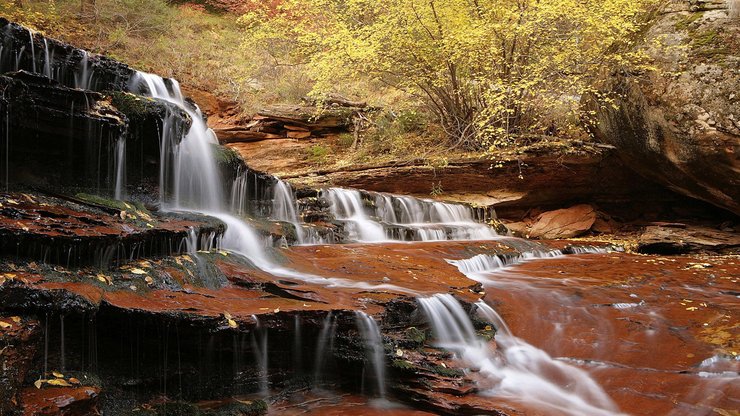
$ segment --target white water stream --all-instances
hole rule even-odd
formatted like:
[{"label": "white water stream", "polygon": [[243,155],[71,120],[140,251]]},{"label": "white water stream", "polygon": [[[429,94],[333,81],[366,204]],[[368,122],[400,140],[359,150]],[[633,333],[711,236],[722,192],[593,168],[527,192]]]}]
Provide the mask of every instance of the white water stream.
[{"label": "white water stream", "polygon": [[530,405],[535,405],[551,414],[582,416],[611,416],[620,414],[617,407],[599,385],[584,371],[567,363],[554,359],[543,351],[514,336],[499,315],[487,305],[480,302],[477,306],[482,316],[498,328],[495,337],[497,348],[493,349],[489,343],[476,335],[471,320],[458,301],[448,294],[440,294],[417,300],[429,320],[436,338],[437,346],[453,352],[464,367],[473,369],[482,380],[478,382],[483,394],[508,399]]}]

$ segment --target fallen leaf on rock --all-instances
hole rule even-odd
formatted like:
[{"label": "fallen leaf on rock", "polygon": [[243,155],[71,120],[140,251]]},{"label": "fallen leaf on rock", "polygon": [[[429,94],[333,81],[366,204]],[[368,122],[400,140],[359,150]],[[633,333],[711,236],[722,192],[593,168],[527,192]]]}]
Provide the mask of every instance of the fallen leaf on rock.
[{"label": "fallen leaf on rock", "polygon": [[47,381],[42,379],[41,379],[34,381],[34,385],[37,389],[41,389],[43,383]]},{"label": "fallen leaf on rock", "polygon": [[132,285],[128,287],[133,291],[137,291],[137,287],[135,285]]},{"label": "fallen leaf on rock", "polygon": [[127,216],[127,212],[124,210],[122,210],[119,215],[122,220],[125,220]]},{"label": "fallen leaf on rock", "polygon": [[71,379],[70,377],[68,381],[72,384],[77,385],[81,385],[81,382],[77,379],[73,377]]},{"label": "fallen leaf on rock", "polygon": [[13,322],[18,324],[21,323],[21,318],[17,316],[13,316],[12,318],[11,316],[11,319]]},{"label": "fallen leaf on rock", "polygon": [[131,273],[139,275],[147,274],[147,272],[143,270],[138,268],[135,268],[130,270]]},{"label": "fallen leaf on rock", "polygon": [[12,326],[12,324],[10,324],[4,321],[0,321],[0,328],[5,329],[11,328]]},{"label": "fallen leaf on rock", "polygon": [[489,325],[488,324],[485,328],[486,331],[491,331],[492,329],[493,328]]},{"label": "fallen leaf on rock", "polygon": [[146,276],[145,279],[144,279],[148,286],[149,285],[153,285],[154,283],[153,279],[149,276]]},{"label": "fallen leaf on rock", "polygon": [[277,308],[273,310],[274,313],[278,313],[281,311],[279,310],[281,309]]},{"label": "fallen leaf on rock", "polygon": [[236,321],[232,319],[227,319],[227,320],[229,327],[233,328],[234,329],[238,328],[238,325]]},{"label": "fallen leaf on rock", "polygon": [[47,384],[54,386],[65,387],[71,387],[71,384],[66,381],[67,380],[61,379],[53,379],[47,381]]},{"label": "fallen leaf on rock", "polygon": [[53,370],[52,375],[54,375],[54,377],[59,378],[64,378],[64,375],[63,374],[56,371],[54,371]]},{"label": "fallen leaf on rock", "polygon": [[227,312],[223,312],[223,314],[224,318],[228,320],[233,318],[231,314]]},{"label": "fallen leaf on rock", "polygon": [[404,353],[401,349],[397,349],[396,352],[396,356],[399,357],[403,357]]}]

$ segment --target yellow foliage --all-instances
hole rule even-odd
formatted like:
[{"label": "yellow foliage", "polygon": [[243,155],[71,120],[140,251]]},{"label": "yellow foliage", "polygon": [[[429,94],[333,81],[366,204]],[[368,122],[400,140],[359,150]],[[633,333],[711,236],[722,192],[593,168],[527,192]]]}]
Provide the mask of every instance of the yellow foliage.
[{"label": "yellow foliage", "polygon": [[239,20],[249,35],[245,43],[260,46],[288,65],[304,65],[310,77],[315,81],[313,94],[317,96],[337,90],[343,83],[366,79],[404,91],[423,100],[436,116],[450,138],[464,144],[481,146],[513,134],[541,133],[551,126],[548,113],[577,113],[581,95],[589,92],[594,79],[608,69],[644,65],[644,57],[633,49],[634,40],[646,23],[644,17],[660,1],[656,0],[406,0],[284,0],[278,8],[268,2],[249,0],[250,11]]}]

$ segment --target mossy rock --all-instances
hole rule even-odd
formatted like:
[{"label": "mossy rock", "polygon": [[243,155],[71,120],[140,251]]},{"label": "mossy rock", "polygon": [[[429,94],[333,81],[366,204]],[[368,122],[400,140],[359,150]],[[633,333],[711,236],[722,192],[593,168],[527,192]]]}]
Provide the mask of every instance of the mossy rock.
[{"label": "mossy rock", "polygon": [[262,400],[255,400],[253,401],[236,401],[213,410],[206,411],[201,414],[204,416],[257,416],[266,414],[268,407],[266,402]]},{"label": "mossy rock", "polygon": [[413,363],[410,362],[405,360],[400,360],[396,359],[398,360],[393,360],[392,365],[392,367],[400,370],[407,371],[414,371],[416,368]]},{"label": "mossy rock", "polygon": [[404,334],[408,340],[419,346],[424,344],[426,340],[426,332],[415,327],[408,327],[404,332]]},{"label": "mossy rock", "polygon": [[152,408],[157,416],[201,416],[202,414],[201,410],[193,404],[184,402],[170,402],[158,404]]},{"label": "mossy rock", "polygon": [[456,368],[450,368],[439,365],[435,366],[429,367],[429,371],[442,376],[445,377],[455,378],[459,378],[464,376],[464,371],[460,369]]}]

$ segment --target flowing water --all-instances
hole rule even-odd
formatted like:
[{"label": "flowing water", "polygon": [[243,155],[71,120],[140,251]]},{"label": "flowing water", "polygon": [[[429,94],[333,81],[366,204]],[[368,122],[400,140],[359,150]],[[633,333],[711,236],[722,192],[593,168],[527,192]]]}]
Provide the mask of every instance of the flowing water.
[{"label": "flowing water", "polygon": [[482,240],[494,239],[500,237],[492,228],[475,220],[473,209],[468,206],[421,199],[412,197],[378,193],[362,193],[358,190],[338,188],[331,188],[323,190],[323,195],[331,204],[330,209],[335,218],[343,222],[350,239],[365,242],[404,241]]},{"label": "flowing water", "polygon": [[356,316],[357,324],[365,346],[367,358],[371,365],[373,376],[376,382],[377,395],[383,400],[386,395],[385,364],[385,353],[381,334],[377,323],[372,317],[361,311],[356,311]]},{"label": "flowing water", "polygon": [[506,398],[542,408],[552,414],[587,416],[603,416],[619,414],[617,407],[599,385],[583,370],[553,358],[543,351],[513,336],[501,318],[490,308],[481,308],[484,317],[494,317],[492,324],[499,327],[495,338],[497,347],[495,351],[490,344],[476,335],[472,322],[458,301],[448,294],[439,294],[431,297],[418,299],[419,304],[426,315],[432,327],[438,347],[454,352],[465,367],[474,369],[480,378],[479,387],[484,395]]}]

